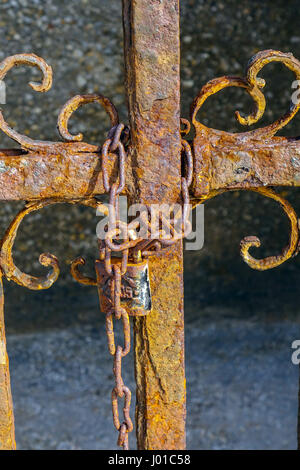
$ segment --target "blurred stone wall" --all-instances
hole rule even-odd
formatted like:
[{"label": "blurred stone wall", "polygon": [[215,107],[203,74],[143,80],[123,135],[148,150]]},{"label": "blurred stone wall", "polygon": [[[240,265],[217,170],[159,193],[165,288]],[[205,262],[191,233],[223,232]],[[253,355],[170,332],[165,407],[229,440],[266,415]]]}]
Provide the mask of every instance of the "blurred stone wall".
[{"label": "blurred stone wall", "polygon": [[[34,138],[57,140],[56,120],[60,107],[72,96],[78,93],[101,93],[112,98],[120,113],[122,120],[127,120],[125,106],[121,12],[121,0],[47,0],[2,0],[0,6],[0,60],[15,53],[33,52],[41,56],[53,67],[54,79],[52,90],[41,96],[26,86],[34,71],[20,68],[9,73],[7,80],[7,104],[4,108],[6,119],[20,131]],[[298,301],[295,287],[298,277],[298,258],[272,271],[263,273],[252,271],[239,258],[239,241],[246,235],[259,235],[263,246],[254,254],[259,257],[278,253],[286,245],[288,238],[288,224],[279,206],[253,193],[236,192],[226,194],[208,202],[205,208],[205,246],[198,252],[186,252],[185,260],[186,300],[186,316],[191,321],[198,315],[209,315],[218,308],[220,315],[277,315],[289,318],[297,314]],[[294,0],[287,1],[231,0],[224,1],[200,0],[183,0],[181,4],[182,50],[182,115],[187,117],[190,104],[202,85],[211,78],[225,74],[242,75],[248,59],[259,50],[270,48],[293,52],[300,59],[300,43],[298,2]],[[97,220],[93,210],[65,205],[45,209],[29,217],[22,225],[15,247],[15,258],[18,265],[27,272],[36,273],[41,272],[37,261],[40,252],[49,251],[59,256],[62,267],[62,275],[53,288],[43,292],[32,292],[15,285],[7,285],[6,312],[8,332],[68,326],[73,322],[88,323],[99,316],[96,289],[78,286],[68,273],[70,260],[80,255],[87,257],[90,273],[96,252],[95,229]],[[242,90],[230,89],[211,98],[201,112],[203,122],[220,129],[240,132],[241,128],[235,121],[233,112],[237,109],[248,111],[251,103]],[[260,126],[272,121],[287,109],[291,91],[292,74],[281,66],[270,64],[262,74],[267,81],[266,92],[268,107]],[[86,142],[102,143],[109,122],[100,107],[89,105],[76,113],[72,121],[72,130],[84,132]],[[22,203],[0,203],[2,233]],[[299,212],[300,206],[299,189],[280,189]],[[298,135],[299,117],[284,130],[285,135]],[[15,146],[2,134],[0,140],[1,147]]]}]

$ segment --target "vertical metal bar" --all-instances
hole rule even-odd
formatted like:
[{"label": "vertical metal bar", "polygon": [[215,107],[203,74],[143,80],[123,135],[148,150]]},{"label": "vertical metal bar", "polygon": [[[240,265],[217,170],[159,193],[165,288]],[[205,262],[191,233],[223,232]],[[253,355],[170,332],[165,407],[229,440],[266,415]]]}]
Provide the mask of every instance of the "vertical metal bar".
[{"label": "vertical metal bar", "polygon": [[4,295],[3,288],[2,275],[0,272],[0,450],[11,450],[15,449],[14,422],[13,409],[10,384],[9,364],[6,350],[6,346],[4,322]]},{"label": "vertical metal bar", "polygon": [[[133,186],[131,190],[131,201],[143,203],[173,203],[180,200],[181,152],[180,125],[180,67],[179,0],[123,0],[123,10],[127,90],[132,142],[131,163],[133,174]],[[137,391],[136,423],[138,449],[185,449],[185,426],[186,404],[184,358],[183,279],[183,265],[182,242],[179,243],[162,256],[150,260],[150,278],[153,300],[153,309],[149,316],[135,319],[134,327],[135,337],[135,360]]]}]

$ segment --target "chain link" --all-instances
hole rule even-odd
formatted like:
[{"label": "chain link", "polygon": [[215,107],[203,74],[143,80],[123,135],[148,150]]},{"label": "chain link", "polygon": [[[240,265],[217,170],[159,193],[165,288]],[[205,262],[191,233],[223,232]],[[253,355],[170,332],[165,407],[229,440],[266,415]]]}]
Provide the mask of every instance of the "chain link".
[{"label": "chain link", "polygon": [[[102,156],[102,165],[103,185],[106,192],[109,193],[109,222],[105,239],[100,241],[100,257],[104,262],[106,271],[110,278],[110,297],[112,301],[112,307],[110,311],[106,316],[106,329],[109,352],[114,358],[113,370],[115,381],[115,385],[112,391],[111,397],[113,418],[114,425],[119,433],[118,443],[124,450],[128,450],[128,434],[133,430],[133,426],[130,416],[131,390],[124,383],[122,376],[122,360],[130,351],[130,326],[129,317],[126,311],[121,305],[121,298],[122,276],[126,273],[129,253],[129,248],[132,246],[128,240],[127,225],[119,220],[119,195],[123,190],[125,186],[125,168],[126,154],[122,138],[125,128],[124,124],[119,124],[111,129],[107,139],[102,147],[101,158]],[[114,153],[118,154],[119,166],[118,176],[119,182],[114,182],[111,186],[109,181],[108,162],[109,153]],[[114,326],[113,319],[122,320],[124,339],[124,346],[116,346],[115,341]],[[119,418],[118,399],[124,398],[123,417],[122,423]],[[120,262],[112,263],[112,251],[121,252]],[[120,236],[124,241],[120,244]],[[125,138],[129,137],[126,130]]]},{"label": "chain link", "polygon": [[[100,259],[103,263],[107,274],[110,279],[110,297],[112,305],[110,310],[106,315],[106,331],[109,351],[113,358],[113,371],[115,382],[111,395],[113,422],[119,434],[117,444],[128,451],[128,435],[134,429],[130,416],[131,391],[124,383],[122,376],[122,360],[130,351],[131,336],[128,312],[121,306],[122,277],[126,274],[129,256],[135,259],[145,258],[159,253],[187,235],[191,229],[189,218],[190,205],[189,196],[189,187],[192,181],[193,173],[193,161],[191,149],[189,143],[182,139],[182,150],[184,174],[181,179],[182,206],[179,215],[175,213],[171,224],[161,212],[156,213],[151,206],[146,206],[146,211],[139,217],[139,225],[143,225],[144,232],[151,238],[131,236],[127,223],[120,221],[119,208],[119,196],[125,186],[125,172],[126,152],[124,146],[129,137],[129,129],[122,124],[118,124],[111,129],[101,151],[103,183],[104,189],[109,195],[109,220],[104,240],[99,240]],[[118,180],[110,184],[108,160],[111,153],[118,155]],[[115,344],[114,319],[122,321],[124,341],[123,347]],[[123,421],[119,417],[119,399],[124,399],[123,414]],[[157,217],[159,222],[159,229],[153,234],[152,222]],[[112,253],[119,253],[119,259],[112,259]],[[176,229],[176,222],[180,225],[179,230]]]}]

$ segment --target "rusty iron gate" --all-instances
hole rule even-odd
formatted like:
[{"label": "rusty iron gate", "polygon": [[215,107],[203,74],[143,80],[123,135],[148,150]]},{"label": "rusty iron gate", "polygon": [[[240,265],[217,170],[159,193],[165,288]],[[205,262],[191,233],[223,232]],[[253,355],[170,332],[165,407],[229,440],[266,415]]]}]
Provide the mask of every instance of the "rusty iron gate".
[{"label": "rusty iron gate", "polygon": [[[266,104],[263,90],[265,83],[258,75],[262,68],[270,62],[282,62],[300,81],[300,63],[292,54],[271,50],[259,52],[249,61],[244,77],[226,76],[211,80],[200,91],[191,106],[191,122],[180,118],[180,65],[179,0],[123,0],[124,52],[125,59],[129,126],[119,123],[118,113],[111,101],[100,95],[78,95],[68,101],[59,114],[58,127],[62,140],[58,142],[35,141],[11,128],[0,111],[0,130],[19,144],[19,149],[0,149],[0,183],[2,200],[24,200],[25,205],[6,231],[0,247],[1,284],[0,335],[0,449],[15,449],[14,422],[4,324],[4,299],[2,277],[32,289],[48,289],[59,276],[59,263],[55,256],[45,253],[40,256],[40,263],[51,270],[45,277],[37,278],[20,271],[14,263],[12,249],[19,226],[26,215],[51,204],[62,203],[81,204],[92,207],[109,218],[104,240],[99,240],[99,256],[95,264],[95,279],[87,277],[82,273],[83,258],[78,258],[71,264],[71,273],[79,283],[98,286],[101,310],[105,313],[109,350],[112,355],[115,384],[112,391],[113,422],[118,432],[118,445],[128,449],[128,435],[133,429],[130,413],[131,392],[122,380],[122,360],[129,352],[131,343],[129,316],[133,318],[137,394],[136,429],[138,449],[185,449],[186,403],[184,357],[183,281],[183,238],[191,228],[188,218],[190,203],[195,206],[226,191],[252,190],[278,202],[289,219],[291,228],[289,243],[279,255],[256,260],[249,250],[260,245],[258,237],[247,237],[241,241],[241,254],[245,262],[254,269],[265,270],[278,266],[298,253],[299,235],[298,218],[290,204],[274,191],[273,186],[300,186],[300,144],[298,139],[275,136],[297,114],[300,104],[291,102],[288,112],[269,126],[241,133],[231,134],[204,126],[199,119],[200,109],[208,97],[227,87],[244,88],[254,102],[254,110],[248,117],[236,112],[237,121],[246,126],[257,123],[264,113]],[[68,130],[69,118],[79,107],[95,101],[106,109],[111,121],[111,128],[105,141],[98,146],[85,143],[81,134],[73,135]],[[42,83],[29,82],[34,91],[45,92],[52,86],[52,69],[43,59],[32,54],[22,54],[9,57],[0,64],[0,81],[16,65],[36,66],[42,73]],[[159,229],[151,240],[135,233],[133,227],[119,220],[119,197],[122,193],[130,202],[143,204],[146,208],[141,219],[147,234],[154,217],[158,218]],[[152,211],[151,206],[163,203],[180,206],[182,210],[174,214],[173,223],[168,225],[163,215]],[[124,335],[124,344],[115,346],[114,323],[121,319]],[[109,194],[109,210],[97,196]],[[192,125],[194,133],[194,140],[187,139]],[[123,405],[123,418],[119,417],[121,401]]]}]

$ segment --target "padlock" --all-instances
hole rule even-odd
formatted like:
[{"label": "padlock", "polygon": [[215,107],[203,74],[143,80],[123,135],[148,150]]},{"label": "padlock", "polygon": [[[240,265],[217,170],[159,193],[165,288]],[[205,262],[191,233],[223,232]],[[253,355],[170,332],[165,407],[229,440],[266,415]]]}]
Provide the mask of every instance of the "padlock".
[{"label": "padlock", "polygon": [[[122,275],[121,286],[121,304],[130,316],[146,316],[151,310],[151,293],[149,276],[148,261],[144,260],[136,263],[128,262],[126,273]],[[100,303],[100,308],[103,313],[107,313],[111,311],[113,305],[111,297],[111,284],[113,280],[112,276],[107,273],[104,262],[98,259],[95,264],[97,277],[98,291]],[[120,258],[112,258],[111,262],[120,264]]]}]

